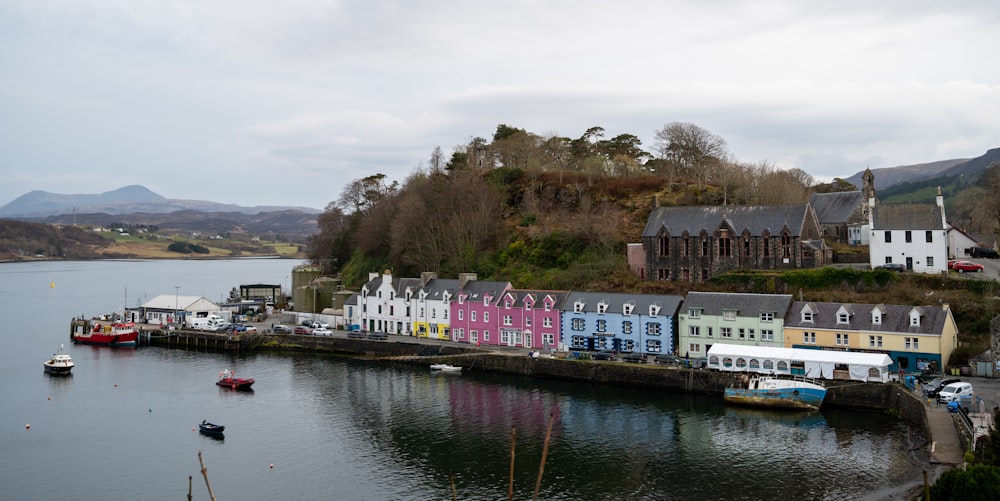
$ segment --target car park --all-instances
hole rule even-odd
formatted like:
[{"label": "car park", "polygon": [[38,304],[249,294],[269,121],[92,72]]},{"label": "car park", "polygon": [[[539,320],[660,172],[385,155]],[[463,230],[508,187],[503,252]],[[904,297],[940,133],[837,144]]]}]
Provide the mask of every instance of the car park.
[{"label": "car park", "polygon": [[293,333],[299,335],[311,335],[313,330],[309,327],[299,325],[301,326],[295,326]]},{"label": "car park", "polygon": [[967,272],[983,272],[985,267],[981,264],[963,260],[948,261],[949,268],[960,273]]},{"label": "car park", "polygon": [[907,270],[906,266],[900,263],[887,263],[882,265],[876,266],[875,269],[881,269],[899,272],[904,272]]},{"label": "car park", "polygon": [[275,334],[289,334],[293,333],[293,329],[286,325],[281,324],[277,324],[272,327],[272,332]]}]

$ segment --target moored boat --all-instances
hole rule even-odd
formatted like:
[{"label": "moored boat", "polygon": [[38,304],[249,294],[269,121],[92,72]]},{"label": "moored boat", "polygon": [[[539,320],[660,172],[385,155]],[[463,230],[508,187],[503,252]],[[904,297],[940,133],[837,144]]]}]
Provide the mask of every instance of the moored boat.
[{"label": "moored boat", "polygon": [[458,372],[463,369],[459,366],[454,366],[447,364],[433,364],[429,367],[432,371],[453,372]]},{"label": "moored boat", "polygon": [[85,329],[81,332],[73,332],[71,338],[74,343],[113,346],[136,346],[138,338],[138,330],[133,322],[112,322],[104,324],[97,322],[89,329]]},{"label": "moored boat", "polygon": [[199,425],[199,430],[201,433],[208,434],[218,435],[223,433],[225,429],[224,425],[215,424],[207,421],[208,420],[203,420]]},{"label": "moored boat", "polygon": [[827,390],[821,383],[803,378],[781,378],[773,376],[744,376],[739,385],[731,385],[725,389],[724,398],[726,402],[743,405],[763,407],[808,410],[818,410],[823,402]]},{"label": "moored boat", "polygon": [[43,365],[46,373],[57,375],[70,375],[72,370],[75,365],[70,356],[64,350],[64,346],[61,344],[59,349],[50,359],[43,362]]},{"label": "moored boat", "polygon": [[219,372],[219,378],[216,384],[221,386],[239,390],[249,390],[255,381],[253,378],[241,378],[237,377],[234,371],[227,369]]}]

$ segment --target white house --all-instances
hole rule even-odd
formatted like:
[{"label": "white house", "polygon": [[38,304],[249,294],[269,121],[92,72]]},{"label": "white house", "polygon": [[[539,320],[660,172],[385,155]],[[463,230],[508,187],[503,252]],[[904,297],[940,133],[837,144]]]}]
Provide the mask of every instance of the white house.
[{"label": "white house", "polygon": [[979,246],[979,243],[973,238],[958,228],[949,224],[948,235],[948,255],[950,259],[966,259],[970,256],[965,251],[972,247]]},{"label": "white house", "polygon": [[870,236],[869,240],[870,264],[874,267],[889,263],[904,264],[907,269],[921,273],[936,274],[947,273],[947,265],[949,245],[947,224],[943,198],[939,187],[935,203],[918,203],[896,204],[876,203],[873,191],[868,197],[873,210],[869,212]]},{"label": "white house", "polygon": [[219,305],[200,296],[185,296],[166,294],[156,296],[137,308],[129,308],[129,314],[134,321],[153,324],[173,324],[182,323],[191,318],[207,318],[211,315],[215,315],[225,317]]},{"label": "white house", "polygon": [[362,331],[402,335],[413,335],[411,328],[411,304],[413,296],[420,285],[420,280],[411,278],[393,278],[391,271],[387,270],[380,276],[376,273],[370,273],[368,282],[361,287],[358,300],[357,324]]}]

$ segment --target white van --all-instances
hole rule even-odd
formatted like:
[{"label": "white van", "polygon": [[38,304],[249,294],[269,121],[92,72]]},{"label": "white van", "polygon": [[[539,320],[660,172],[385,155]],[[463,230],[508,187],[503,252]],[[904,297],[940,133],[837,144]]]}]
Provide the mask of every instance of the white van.
[{"label": "white van", "polygon": [[947,403],[959,400],[964,397],[972,397],[973,389],[971,383],[965,382],[957,382],[948,385],[941,390],[938,395],[938,400],[943,403]]}]

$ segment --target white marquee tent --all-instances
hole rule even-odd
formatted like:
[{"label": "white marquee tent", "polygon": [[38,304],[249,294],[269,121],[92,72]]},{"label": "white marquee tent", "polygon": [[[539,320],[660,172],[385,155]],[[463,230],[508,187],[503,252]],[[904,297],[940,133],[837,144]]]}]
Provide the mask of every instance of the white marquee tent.
[{"label": "white marquee tent", "polygon": [[713,344],[708,352],[708,367],[722,371],[741,372],[755,372],[767,374],[790,375],[801,375],[812,378],[833,379],[847,379],[871,382],[887,382],[890,376],[888,368],[893,362],[887,354],[835,351],[812,349],[748,346],[727,344]]}]

